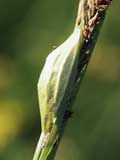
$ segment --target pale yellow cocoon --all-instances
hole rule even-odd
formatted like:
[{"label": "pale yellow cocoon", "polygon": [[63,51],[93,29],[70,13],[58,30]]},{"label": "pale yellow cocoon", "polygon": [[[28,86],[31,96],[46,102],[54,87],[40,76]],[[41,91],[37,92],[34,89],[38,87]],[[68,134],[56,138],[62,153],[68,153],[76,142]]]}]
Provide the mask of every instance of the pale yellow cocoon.
[{"label": "pale yellow cocoon", "polygon": [[50,132],[52,127],[56,120],[56,113],[59,107],[61,107],[60,105],[63,98],[65,94],[66,88],[67,90],[68,83],[70,83],[71,77],[72,72],[76,72],[76,66],[78,59],[79,53],[79,49],[81,44],[80,39],[81,35],[80,37],[81,31],[80,33],[80,28],[76,28],[72,34],[64,43],[54,50],[49,54],[46,60],[45,65],[41,73],[38,84],[38,92],[40,108],[41,118],[42,128],[42,132],[46,133]]}]

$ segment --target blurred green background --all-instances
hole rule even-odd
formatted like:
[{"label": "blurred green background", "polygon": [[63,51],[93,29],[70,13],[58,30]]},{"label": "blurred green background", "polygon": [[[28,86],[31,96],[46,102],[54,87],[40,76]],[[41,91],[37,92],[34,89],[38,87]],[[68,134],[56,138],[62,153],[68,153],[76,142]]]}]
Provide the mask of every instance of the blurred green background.
[{"label": "blurred green background", "polygon": [[[40,133],[40,119],[37,92],[37,83],[39,76],[47,55],[53,50],[53,46],[57,46],[65,40],[73,30],[79,0],[9,0],[0,0],[0,160],[32,160],[34,152]],[[80,90],[73,108],[74,113],[69,121],[56,156],[56,160],[120,160],[120,80],[120,20],[119,16],[120,12],[120,1],[114,1],[109,10],[95,49],[83,81]]]}]

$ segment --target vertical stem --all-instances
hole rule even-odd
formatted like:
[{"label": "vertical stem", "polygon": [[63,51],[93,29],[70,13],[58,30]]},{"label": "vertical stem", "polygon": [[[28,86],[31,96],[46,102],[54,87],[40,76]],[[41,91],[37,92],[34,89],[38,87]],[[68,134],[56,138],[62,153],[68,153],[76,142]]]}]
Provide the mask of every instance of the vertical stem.
[{"label": "vertical stem", "polygon": [[[78,14],[77,17],[76,21],[75,28],[80,28],[81,35],[81,39],[80,43],[81,43],[79,50],[79,58],[77,66],[77,74],[76,74],[74,79],[75,79],[71,94],[69,98],[69,102],[68,102],[61,104],[65,106],[58,109],[57,114],[57,120],[55,124],[53,126],[50,132],[46,142],[44,146],[43,145],[45,138],[44,134],[42,132],[33,160],[53,160],[54,158],[63,133],[67,121],[68,121],[71,108],[76,96],[78,91],[85,72],[88,64],[90,60],[91,55],[95,46],[102,24],[104,20],[106,11],[108,7],[111,2],[111,0],[81,0],[79,4]],[[63,96],[66,97],[66,95]]]}]

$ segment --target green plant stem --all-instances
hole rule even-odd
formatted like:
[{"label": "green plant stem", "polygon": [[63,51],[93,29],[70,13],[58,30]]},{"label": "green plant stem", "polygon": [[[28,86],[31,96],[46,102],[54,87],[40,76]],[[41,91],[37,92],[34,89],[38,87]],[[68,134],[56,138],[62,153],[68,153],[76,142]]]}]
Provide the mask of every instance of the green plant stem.
[{"label": "green plant stem", "polygon": [[[40,147],[42,142],[38,142],[38,148],[35,155],[33,160],[53,160],[54,158],[64,130],[67,121],[68,121],[71,108],[80,87],[80,85],[89,62],[99,34],[101,27],[102,24],[104,20],[106,11],[111,1],[109,0],[81,0],[79,5],[78,14],[75,27],[81,27],[81,39],[82,39],[81,43],[79,50],[79,59],[77,67],[77,72],[72,90],[72,92],[69,101],[63,101],[63,105],[66,105],[66,107],[61,107],[58,112],[59,113],[57,121],[52,128],[48,139],[44,147]],[[67,92],[66,95],[67,97]]]}]

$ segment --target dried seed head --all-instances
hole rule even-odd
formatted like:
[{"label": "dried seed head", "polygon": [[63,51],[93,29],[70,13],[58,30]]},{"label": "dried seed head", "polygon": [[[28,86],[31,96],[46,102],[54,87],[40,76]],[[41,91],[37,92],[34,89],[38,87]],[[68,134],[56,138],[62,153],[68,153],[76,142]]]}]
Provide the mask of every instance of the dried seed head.
[{"label": "dried seed head", "polygon": [[[78,14],[77,21],[77,25],[80,25],[82,18],[84,23],[83,32],[84,38],[90,37],[90,35],[94,29],[94,26],[96,26],[96,24],[99,24],[102,18],[102,16],[106,15],[105,14],[105,10],[106,11],[109,5],[112,1],[113,0],[81,0],[80,3]],[[82,15],[81,13],[82,11]]]}]

